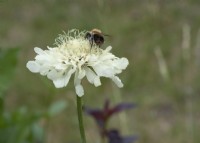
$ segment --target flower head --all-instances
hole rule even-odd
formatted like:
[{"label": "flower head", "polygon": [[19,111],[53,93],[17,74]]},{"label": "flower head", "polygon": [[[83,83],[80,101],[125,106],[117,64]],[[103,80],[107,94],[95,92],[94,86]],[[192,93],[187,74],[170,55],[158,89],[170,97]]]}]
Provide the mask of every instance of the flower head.
[{"label": "flower head", "polygon": [[114,55],[110,52],[112,48],[111,45],[104,50],[95,45],[91,46],[88,40],[84,38],[86,31],[79,32],[76,28],[68,32],[61,35],[55,40],[56,47],[47,47],[47,50],[42,50],[41,48],[35,47],[34,50],[37,54],[34,61],[29,61],[26,66],[31,72],[35,73],[39,73],[44,76],[46,76],[51,80],[52,80],[56,88],[61,88],[67,86],[68,83],[73,73],[75,73],[74,80],[75,89],[78,96],[84,95],[83,85],[81,85],[81,81],[85,76],[90,83],[95,85],[96,87],[101,85],[100,77],[106,77],[112,79],[118,87],[124,87],[121,81],[116,75],[122,72],[127,67],[129,63],[126,58],[119,58]]}]

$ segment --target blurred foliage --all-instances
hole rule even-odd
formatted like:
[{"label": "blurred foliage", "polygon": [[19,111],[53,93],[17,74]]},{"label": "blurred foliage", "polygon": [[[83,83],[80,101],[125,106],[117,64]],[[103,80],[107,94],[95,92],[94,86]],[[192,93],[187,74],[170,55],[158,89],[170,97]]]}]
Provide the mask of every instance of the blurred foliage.
[{"label": "blurred foliage", "polygon": [[4,92],[8,89],[9,86],[12,81],[15,71],[15,70],[17,63],[17,57],[19,49],[17,48],[4,49],[0,48],[0,66],[1,64],[0,69],[0,98],[4,98],[3,97]]},{"label": "blurred foliage", "polygon": [[0,142],[5,143],[35,143],[39,143],[44,142],[44,129],[41,124],[42,120],[44,120],[54,116],[61,112],[66,106],[66,102],[62,101],[57,101],[50,106],[48,111],[44,112],[30,112],[26,107],[22,107],[17,109],[13,112],[4,111],[0,116],[0,134],[1,134],[0,138]]},{"label": "blurred foliage", "polygon": [[44,137],[44,126],[42,122],[46,122],[49,118],[59,114],[61,112],[65,109],[66,105],[66,102],[62,101],[57,101],[50,106],[48,111],[37,111],[31,112],[25,107],[21,107],[12,112],[5,111],[1,113],[0,118],[0,134],[1,134],[0,138],[0,142],[5,143],[40,143],[44,142],[45,138]]},{"label": "blurred foliage", "polygon": [[5,143],[28,143],[43,142],[43,135],[44,137],[43,129],[37,122],[41,117],[42,119],[42,115],[28,112],[26,108],[24,107],[18,109],[14,112],[4,112],[0,117],[0,132],[1,136],[0,138],[0,142]]},{"label": "blurred foliage", "polygon": [[19,50],[18,48],[11,48],[7,49],[0,49],[0,66],[1,64],[0,71],[0,105],[0,143],[39,143],[44,142],[44,128],[40,125],[39,121],[46,119],[47,119],[56,115],[63,111],[67,105],[65,101],[59,101],[52,103],[52,104],[46,112],[30,112],[27,107],[20,107],[16,109],[14,110],[16,111],[8,111],[4,108],[5,96],[6,90],[8,90],[10,86],[14,76],[14,74],[16,70],[17,61]]},{"label": "blurred foliage", "polygon": [[[120,130],[120,134],[139,134],[139,142],[180,143],[185,142],[200,143],[200,119],[199,111],[200,91],[200,11],[200,0],[183,0],[179,1],[169,0],[154,0],[150,1],[146,0],[87,0],[83,1],[61,0],[22,0],[18,1],[10,0],[0,0],[0,47],[4,48],[0,52],[0,91],[1,97],[2,122],[8,125],[4,128],[0,128],[4,134],[0,135],[3,142],[4,135],[8,137],[7,127],[13,128],[28,125],[19,131],[22,133],[12,132],[17,136],[22,139],[34,137],[34,141],[42,139],[33,133],[33,129],[36,124],[43,129],[41,136],[45,135],[45,143],[68,142],[72,143],[80,141],[78,134],[78,125],[74,100],[74,88],[71,81],[66,88],[60,89],[55,89],[52,82],[45,77],[30,73],[25,66],[28,61],[34,58],[33,48],[37,46],[44,49],[48,46],[53,46],[54,40],[58,34],[73,28],[84,30],[89,30],[93,28],[99,28],[105,33],[111,35],[111,37],[106,37],[105,46],[109,45],[113,46],[112,52],[119,57],[127,57],[130,63],[129,68],[120,75],[125,86],[121,89],[117,89],[108,79],[102,79],[103,86],[96,88],[84,81],[83,82],[85,91],[84,102],[87,106],[95,106],[101,107],[105,98],[109,97],[114,104],[120,102],[120,100],[137,103],[138,108],[132,112],[128,112],[126,119],[127,124],[122,124],[120,116],[111,120],[111,126],[127,127],[124,129]],[[97,142],[99,141],[95,126],[89,117],[85,116],[86,131],[88,142]],[[61,114],[55,114],[59,110],[65,107],[62,102],[54,109],[51,109],[54,102],[59,101],[68,101],[69,107]],[[37,112],[51,112],[48,117],[43,114],[36,119]],[[19,114],[20,119],[20,123],[14,119],[14,114]],[[42,118],[45,118],[45,127],[40,126]],[[4,47],[20,47],[20,52],[16,48],[6,49]],[[8,115],[12,118],[10,120],[6,119]],[[9,141],[15,138],[10,136]],[[12,122],[12,125],[7,123],[7,121]],[[41,131],[37,131],[39,135]]]}]

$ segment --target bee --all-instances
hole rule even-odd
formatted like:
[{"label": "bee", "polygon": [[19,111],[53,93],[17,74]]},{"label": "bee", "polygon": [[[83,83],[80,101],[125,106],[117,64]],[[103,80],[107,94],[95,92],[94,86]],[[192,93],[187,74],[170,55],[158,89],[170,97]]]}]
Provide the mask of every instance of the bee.
[{"label": "bee", "polygon": [[88,39],[90,43],[91,47],[92,47],[94,43],[98,46],[101,47],[101,46],[104,42],[104,36],[108,36],[110,35],[106,35],[101,32],[101,30],[97,29],[92,29],[92,30],[86,33],[85,38],[86,39]]}]

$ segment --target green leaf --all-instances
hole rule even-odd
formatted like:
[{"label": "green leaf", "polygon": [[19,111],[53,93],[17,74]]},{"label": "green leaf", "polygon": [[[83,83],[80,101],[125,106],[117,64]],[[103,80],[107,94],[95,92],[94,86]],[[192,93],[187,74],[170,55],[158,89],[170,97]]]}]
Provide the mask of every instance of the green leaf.
[{"label": "green leaf", "polygon": [[31,129],[33,138],[39,140],[37,141],[42,141],[42,140],[44,136],[44,130],[40,125],[40,124],[35,123],[33,124]]},{"label": "green leaf", "polygon": [[49,117],[54,116],[58,114],[63,111],[66,107],[67,105],[66,101],[57,101],[53,103],[50,107],[48,111],[48,116],[51,116]]}]

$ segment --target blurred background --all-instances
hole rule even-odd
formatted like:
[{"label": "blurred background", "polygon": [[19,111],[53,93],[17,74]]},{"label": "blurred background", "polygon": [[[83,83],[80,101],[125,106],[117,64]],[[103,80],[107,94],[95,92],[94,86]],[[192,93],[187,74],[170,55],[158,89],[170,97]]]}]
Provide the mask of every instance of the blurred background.
[{"label": "blurred background", "polygon": [[[102,86],[97,88],[90,84],[84,79],[83,84],[86,93],[83,97],[84,104],[90,107],[98,108],[102,108],[105,99],[110,99],[112,105],[123,102],[136,103],[137,107],[111,119],[109,123],[109,127],[119,129],[122,135],[136,135],[140,138],[135,142],[142,143],[200,143],[200,73],[200,1],[198,0],[123,0],[87,0],[83,1],[77,0],[42,0],[20,0],[16,1],[12,0],[0,0],[0,117],[0,143],[76,143],[80,142],[80,138],[76,110],[76,101],[75,92],[72,79],[67,87],[60,89],[56,89],[51,81],[41,75],[31,73],[26,67],[27,61],[33,60],[35,56],[34,47],[40,47],[45,50],[47,46],[54,46],[54,39],[63,32],[75,28],[82,30],[90,30],[94,28],[100,29],[105,33],[111,35],[111,37],[107,37],[103,48],[109,45],[113,47],[112,52],[119,57],[127,57],[130,63],[127,69],[119,76],[122,80],[124,84],[123,88],[119,89],[108,79],[102,79]],[[91,117],[84,115],[84,120],[87,139],[88,143],[99,143],[100,139],[95,122]]]}]

